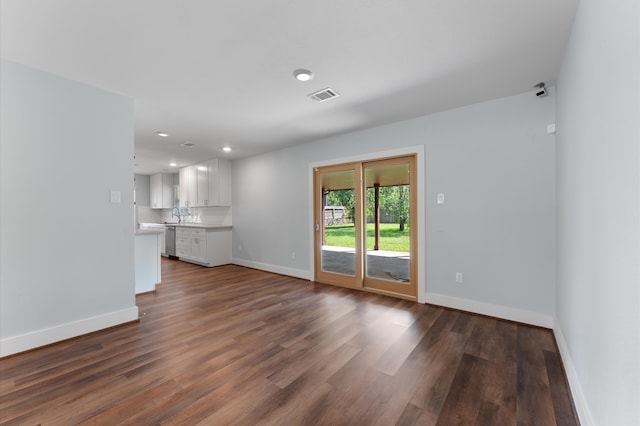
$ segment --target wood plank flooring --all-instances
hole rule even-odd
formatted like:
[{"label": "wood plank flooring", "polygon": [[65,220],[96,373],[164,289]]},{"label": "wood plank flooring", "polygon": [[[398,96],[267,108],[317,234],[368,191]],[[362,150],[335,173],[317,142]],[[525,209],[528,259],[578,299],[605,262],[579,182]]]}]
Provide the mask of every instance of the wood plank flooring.
[{"label": "wood plank flooring", "polygon": [[153,424],[218,425],[578,425],[551,331],[450,310],[306,281],[231,265],[209,269],[178,261],[163,259],[163,281],[156,292],[137,296],[141,322],[124,325],[0,360],[0,424],[5,425],[149,425]]}]

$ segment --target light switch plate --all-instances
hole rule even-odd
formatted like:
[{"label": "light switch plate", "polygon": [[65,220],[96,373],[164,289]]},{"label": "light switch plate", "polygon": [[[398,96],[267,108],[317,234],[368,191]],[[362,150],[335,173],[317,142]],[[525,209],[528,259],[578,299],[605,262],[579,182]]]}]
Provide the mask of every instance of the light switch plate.
[{"label": "light switch plate", "polygon": [[111,203],[121,203],[121,191],[113,190],[110,193],[110,199]]},{"label": "light switch plate", "polygon": [[444,193],[438,193],[437,196],[437,204],[444,204],[445,202],[445,198]]}]

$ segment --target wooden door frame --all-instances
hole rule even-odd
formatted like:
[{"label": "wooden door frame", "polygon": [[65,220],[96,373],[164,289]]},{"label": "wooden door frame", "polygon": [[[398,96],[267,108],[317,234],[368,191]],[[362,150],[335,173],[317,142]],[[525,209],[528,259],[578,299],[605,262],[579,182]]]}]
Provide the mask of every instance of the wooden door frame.
[{"label": "wooden door frame", "polygon": [[426,222],[426,200],[429,193],[425,178],[425,145],[417,145],[408,147],[362,154],[354,156],[329,159],[309,164],[308,173],[308,222],[309,260],[310,268],[307,277],[312,282],[315,277],[315,235],[314,188],[314,172],[315,168],[347,163],[372,161],[383,158],[411,155],[416,155],[417,180],[417,221],[418,225],[417,248],[419,255],[416,263],[418,280],[417,284],[418,294],[418,303],[427,303],[427,264],[426,237],[427,233]]}]

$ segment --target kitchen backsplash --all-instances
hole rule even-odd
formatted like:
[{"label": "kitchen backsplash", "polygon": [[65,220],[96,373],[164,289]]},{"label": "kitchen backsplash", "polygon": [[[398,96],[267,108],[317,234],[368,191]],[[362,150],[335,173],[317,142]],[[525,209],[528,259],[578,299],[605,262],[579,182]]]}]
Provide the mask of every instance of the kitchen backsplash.
[{"label": "kitchen backsplash", "polygon": [[156,209],[152,209],[147,206],[137,206],[137,223],[161,223],[165,221],[162,218],[162,210]]},{"label": "kitchen backsplash", "polygon": [[[188,209],[191,214],[183,217],[183,223],[189,223],[217,224],[226,225],[232,225],[232,212],[231,207],[196,207]],[[172,215],[173,209],[151,209],[150,207],[138,206],[137,211],[138,223],[154,223],[177,222],[177,217]]]}]

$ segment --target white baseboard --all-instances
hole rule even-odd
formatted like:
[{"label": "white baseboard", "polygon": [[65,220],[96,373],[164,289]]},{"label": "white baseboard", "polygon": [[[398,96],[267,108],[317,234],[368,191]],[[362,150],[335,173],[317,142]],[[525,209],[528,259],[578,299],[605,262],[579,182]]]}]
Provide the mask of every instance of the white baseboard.
[{"label": "white baseboard", "polygon": [[568,346],[557,320],[555,318],[553,330],[565,371],[574,403],[579,419],[581,425],[586,426],[592,426],[595,424],[586,400],[583,393],[569,350]]},{"label": "white baseboard", "polygon": [[138,307],[134,306],[129,308],[52,327],[35,331],[21,335],[11,337],[0,340],[0,357],[4,357],[78,336],[114,326],[120,324],[136,320],[138,319]]},{"label": "white baseboard", "polygon": [[[553,316],[547,315],[536,312],[518,309],[500,305],[496,305],[434,293],[426,292],[426,303],[438,305],[485,315],[551,329],[553,326]],[[231,262],[237,265],[265,271],[299,278],[312,281],[314,278],[312,272],[263,263],[250,261],[244,259],[232,258]]]},{"label": "white baseboard", "polygon": [[312,281],[313,279],[313,274],[309,271],[290,268],[258,262],[250,261],[243,259],[232,258],[231,263],[242,266],[274,273],[290,276],[307,280]]},{"label": "white baseboard", "polygon": [[433,304],[480,314],[499,318],[547,328],[553,328],[553,316],[547,315],[541,313],[514,308],[501,305],[497,305],[466,299],[434,293],[426,292],[426,303]]}]

